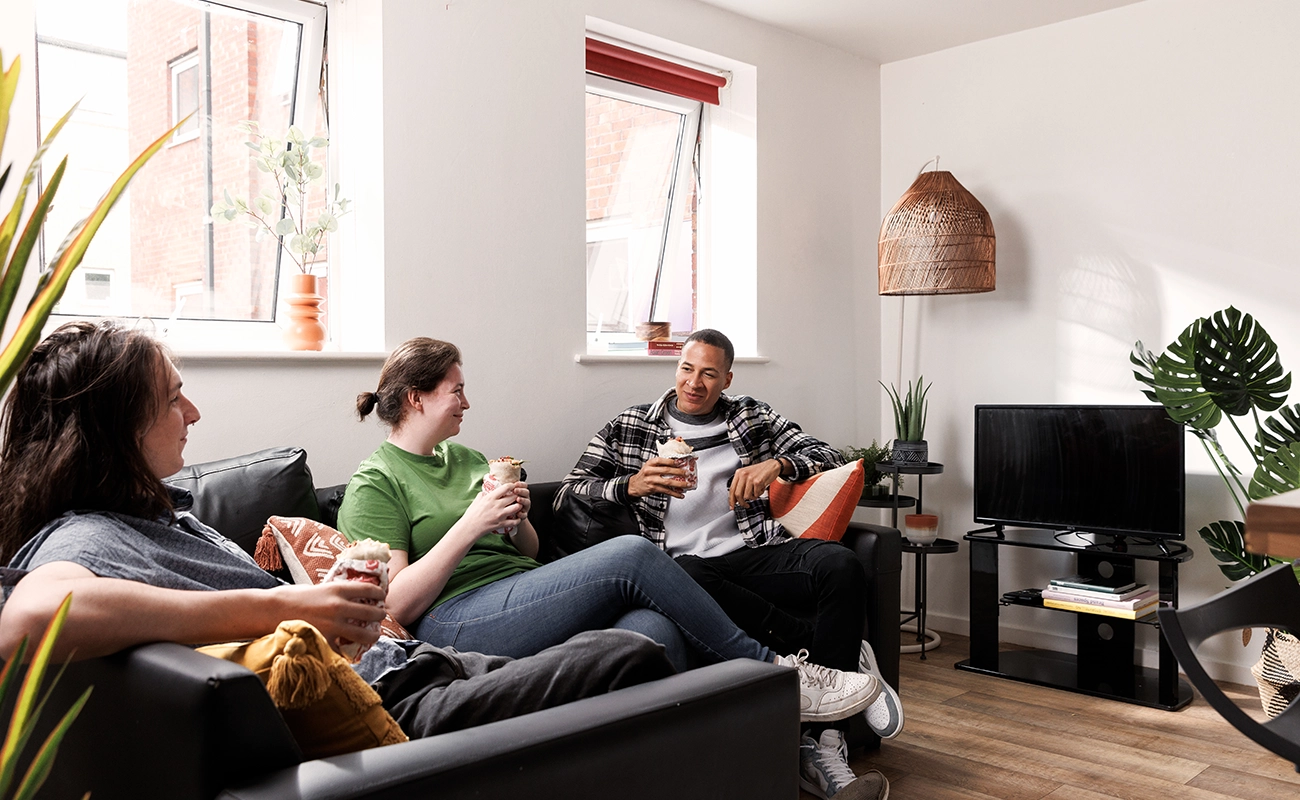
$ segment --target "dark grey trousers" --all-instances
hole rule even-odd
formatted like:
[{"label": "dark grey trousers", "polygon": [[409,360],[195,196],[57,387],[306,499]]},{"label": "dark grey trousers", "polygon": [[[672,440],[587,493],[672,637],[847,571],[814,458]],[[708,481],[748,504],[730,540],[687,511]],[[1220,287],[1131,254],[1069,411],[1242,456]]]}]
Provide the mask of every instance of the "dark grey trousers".
[{"label": "dark grey trousers", "polygon": [[422,644],[413,650],[406,667],[387,674],[372,685],[383,700],[383,704],[410,738],[425,737],[498,721],[665,677],[675,672],[661,645],[638,633],[613,629],[581,633],[562,643],[520,659],[469,653]]}]

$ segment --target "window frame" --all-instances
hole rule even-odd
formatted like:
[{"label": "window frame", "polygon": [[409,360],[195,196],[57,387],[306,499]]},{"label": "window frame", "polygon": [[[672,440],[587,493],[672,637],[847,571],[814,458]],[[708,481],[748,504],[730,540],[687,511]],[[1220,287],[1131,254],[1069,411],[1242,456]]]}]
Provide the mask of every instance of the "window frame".
[{"label": "window frame", "polygon": [[[168,63],[170,86],[171,123],[174,127],[188,112],[180,107],[179,102],[180,89],[179,84],[180,75],[187,70],[194,69],[196,84],[196,104],[193,110],[196,114],[201,108],[197,83],[201,77],[198,50],[196,49],[174,59]],[[193,128],[188,131],[177,131],[168,145],[174,145],[198,139],[201,132],[201,126],[196,116]]]},{"label": "window frame", "polygon": [[[660,239],[659,264],[663,263],[680,239],[688,184],[693,178],[702,150],[695,146],[695,137],[703,135],[705,103],[588,72],[585,84],[587,93],[662,110],[681,115],[677,137],[674,173],[676,180],[669,188],[669,203],[665,210],[664,229]],[[601,331],[599,323],[596,330],[586,330],[588,353],[604,352],[609,342],[637,342],[634,331]],[[586,244],[619,239],[620,228],[625,228],[629,223],[608,219],[585,222]],[[661,287],[651,304],[658,309],[666,300],[667,287]],[[701,194],[697,194],[697,226],[705,205]]]},{"label": "window frame", "polygon": [[[697,215],[696,270],[696,327],[721,329],[733,341],[738,359],[763,360],[758,351],[758,153],[758,68],[752,64],[592,16],[585,17],[585,36],[703,71],[726,74],[727,84],[719,89],[719,105],[705,104],[700,128],[701,200]],[[587,346],[573,356],[578,363],[670,361],[661,357],[622,352],[606,354],[601,346],[593,347],[588,334]]]},{"label": "window frame", "polygon": [[[282,352],[288,349],[283,340],[283,332],[289,323],[285,297],[290,275],[297,271],[282,245],[278,258],[273,318],[269,320],[223,320],[170,318],[159,316],[147,317],[172,348],[179,352]],[[316,0],[206,0],[197,4],[280,19],[300,25],[297,85],[292,97],[291,123],[310,133],[317,130],[316,97],[320,90],[327,24],[327,5]],[[99,318],[91,313],[51,313],[47,331],[70,320]],[[336,333],[331,323],[325,350],[339,350]],[[339,267],[332,246],[325,270],[332,276]],[[192,55],[197,58],[197,51],[172,60],[168,66]],[[337,162],[335,153],[330,153],[329,163],[331,170]],[[43,247],[40,256],[42,267],[49,248]],[[35,17],[33,13],[31,30],[35,33]],[[169,146],[190,140],[169,141]],[[211,223],[211,217],[205,215],[204,222]],[[174,83],[174,76],[169,74],[169,83]],[[172,98],[167,98],[174,114]]]}]

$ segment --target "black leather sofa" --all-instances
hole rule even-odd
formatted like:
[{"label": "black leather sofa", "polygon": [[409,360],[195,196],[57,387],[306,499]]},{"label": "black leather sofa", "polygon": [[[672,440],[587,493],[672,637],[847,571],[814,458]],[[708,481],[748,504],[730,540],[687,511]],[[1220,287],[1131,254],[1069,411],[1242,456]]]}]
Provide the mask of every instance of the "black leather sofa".
[{"label": "black leather sofa", "polygon": [[[459,732],[330,758],[305,761],[258,678],[243,668],[171,643],[156,643],[69,665],[48,704],[41,727],[46,730],[87,684],[95,691],[65,740],[41,797],[78,799],[89,790],[94,798],[276,798],[575,798],[617,795],[621,798],[791,798],[797,795],[798,710],[795,672],[748,660],[719,664],[557,708]],[[195,513],[251,552],[267,516],[305,516],[332,523],[341,487],[315,489],[303,450],[283,448],[186,468],[170,481],[195,492]],[[873,643],[887,678],[897,684],[899,538],[895,529],[858,526],[845,541],[880,569],[869,615]],[[535,483],[534,524],[545,531],[549,505],[537,502],[552,487]]]}]

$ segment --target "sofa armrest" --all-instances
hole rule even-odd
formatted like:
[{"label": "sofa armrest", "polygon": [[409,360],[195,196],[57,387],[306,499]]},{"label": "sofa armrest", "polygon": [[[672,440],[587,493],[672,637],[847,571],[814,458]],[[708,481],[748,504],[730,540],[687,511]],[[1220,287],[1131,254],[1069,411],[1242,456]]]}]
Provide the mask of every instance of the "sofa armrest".
[{"label": "sofa armrest", "polygon": [[661,800],[674,797],[794,798],[797,794],[798,708],[795,671],[753,661],[734,660],[525,716],[426,739],[303,763],[221,795],[232,800],[304,800],[322,798],[405,797],[533,799],[619,796],[620,800]]},{"label": "sofa armrest", "polygon": [[868,523],[853,521],[849,525],[842,542],[855,551],[864,566],[869,580],[866,627],[866,637],[872,644],[882,673],[892,686],[898,687],[899,675],[901,587],[901,533],[896,528]]},{"label": "sofa armrest", "polygon": [[61,746],[52,772],[41,794],[41,798],[80,798],[89,790],[94,797],[212,798],[226,785],[300,762],[302,754],[258,678],[247,669],[174,643],[141,645],[111,656],[72,663],[59,681],[42,721],[47,729],[88,685],[93,685],[92,695]]}]

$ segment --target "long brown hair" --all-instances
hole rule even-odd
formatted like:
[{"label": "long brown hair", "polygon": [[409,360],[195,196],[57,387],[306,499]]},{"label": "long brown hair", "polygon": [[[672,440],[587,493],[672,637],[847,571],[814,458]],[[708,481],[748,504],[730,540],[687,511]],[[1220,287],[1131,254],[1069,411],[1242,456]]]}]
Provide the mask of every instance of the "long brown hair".
[{"label": "long brown hair", "polygon": [[399,428],[407,412],[405,401],[408,391],[431,392],[441,383],[453,366],[462,363],[460,350],[452,343],[425,337],[417,337],[402,343],[387,359],[381,371],[377,391],[358,394],[356,406],[358,417],[363,420],[374,410],[378,417],[392,428]]},{"label": "long brown hair", "polygon": [[2,411],[3,441],[0,451],[0,558],[4,563],[45,524],[69,510],[107,511],[151,518],[171,512],[172,503],[164,485],[150,472],[140,439],[156,419],[166,398],[157,389],[170,355],[164,346],[145,332],[129,329],[111,320],[71,322],[60,327],[36,346],[18,373]]}]

